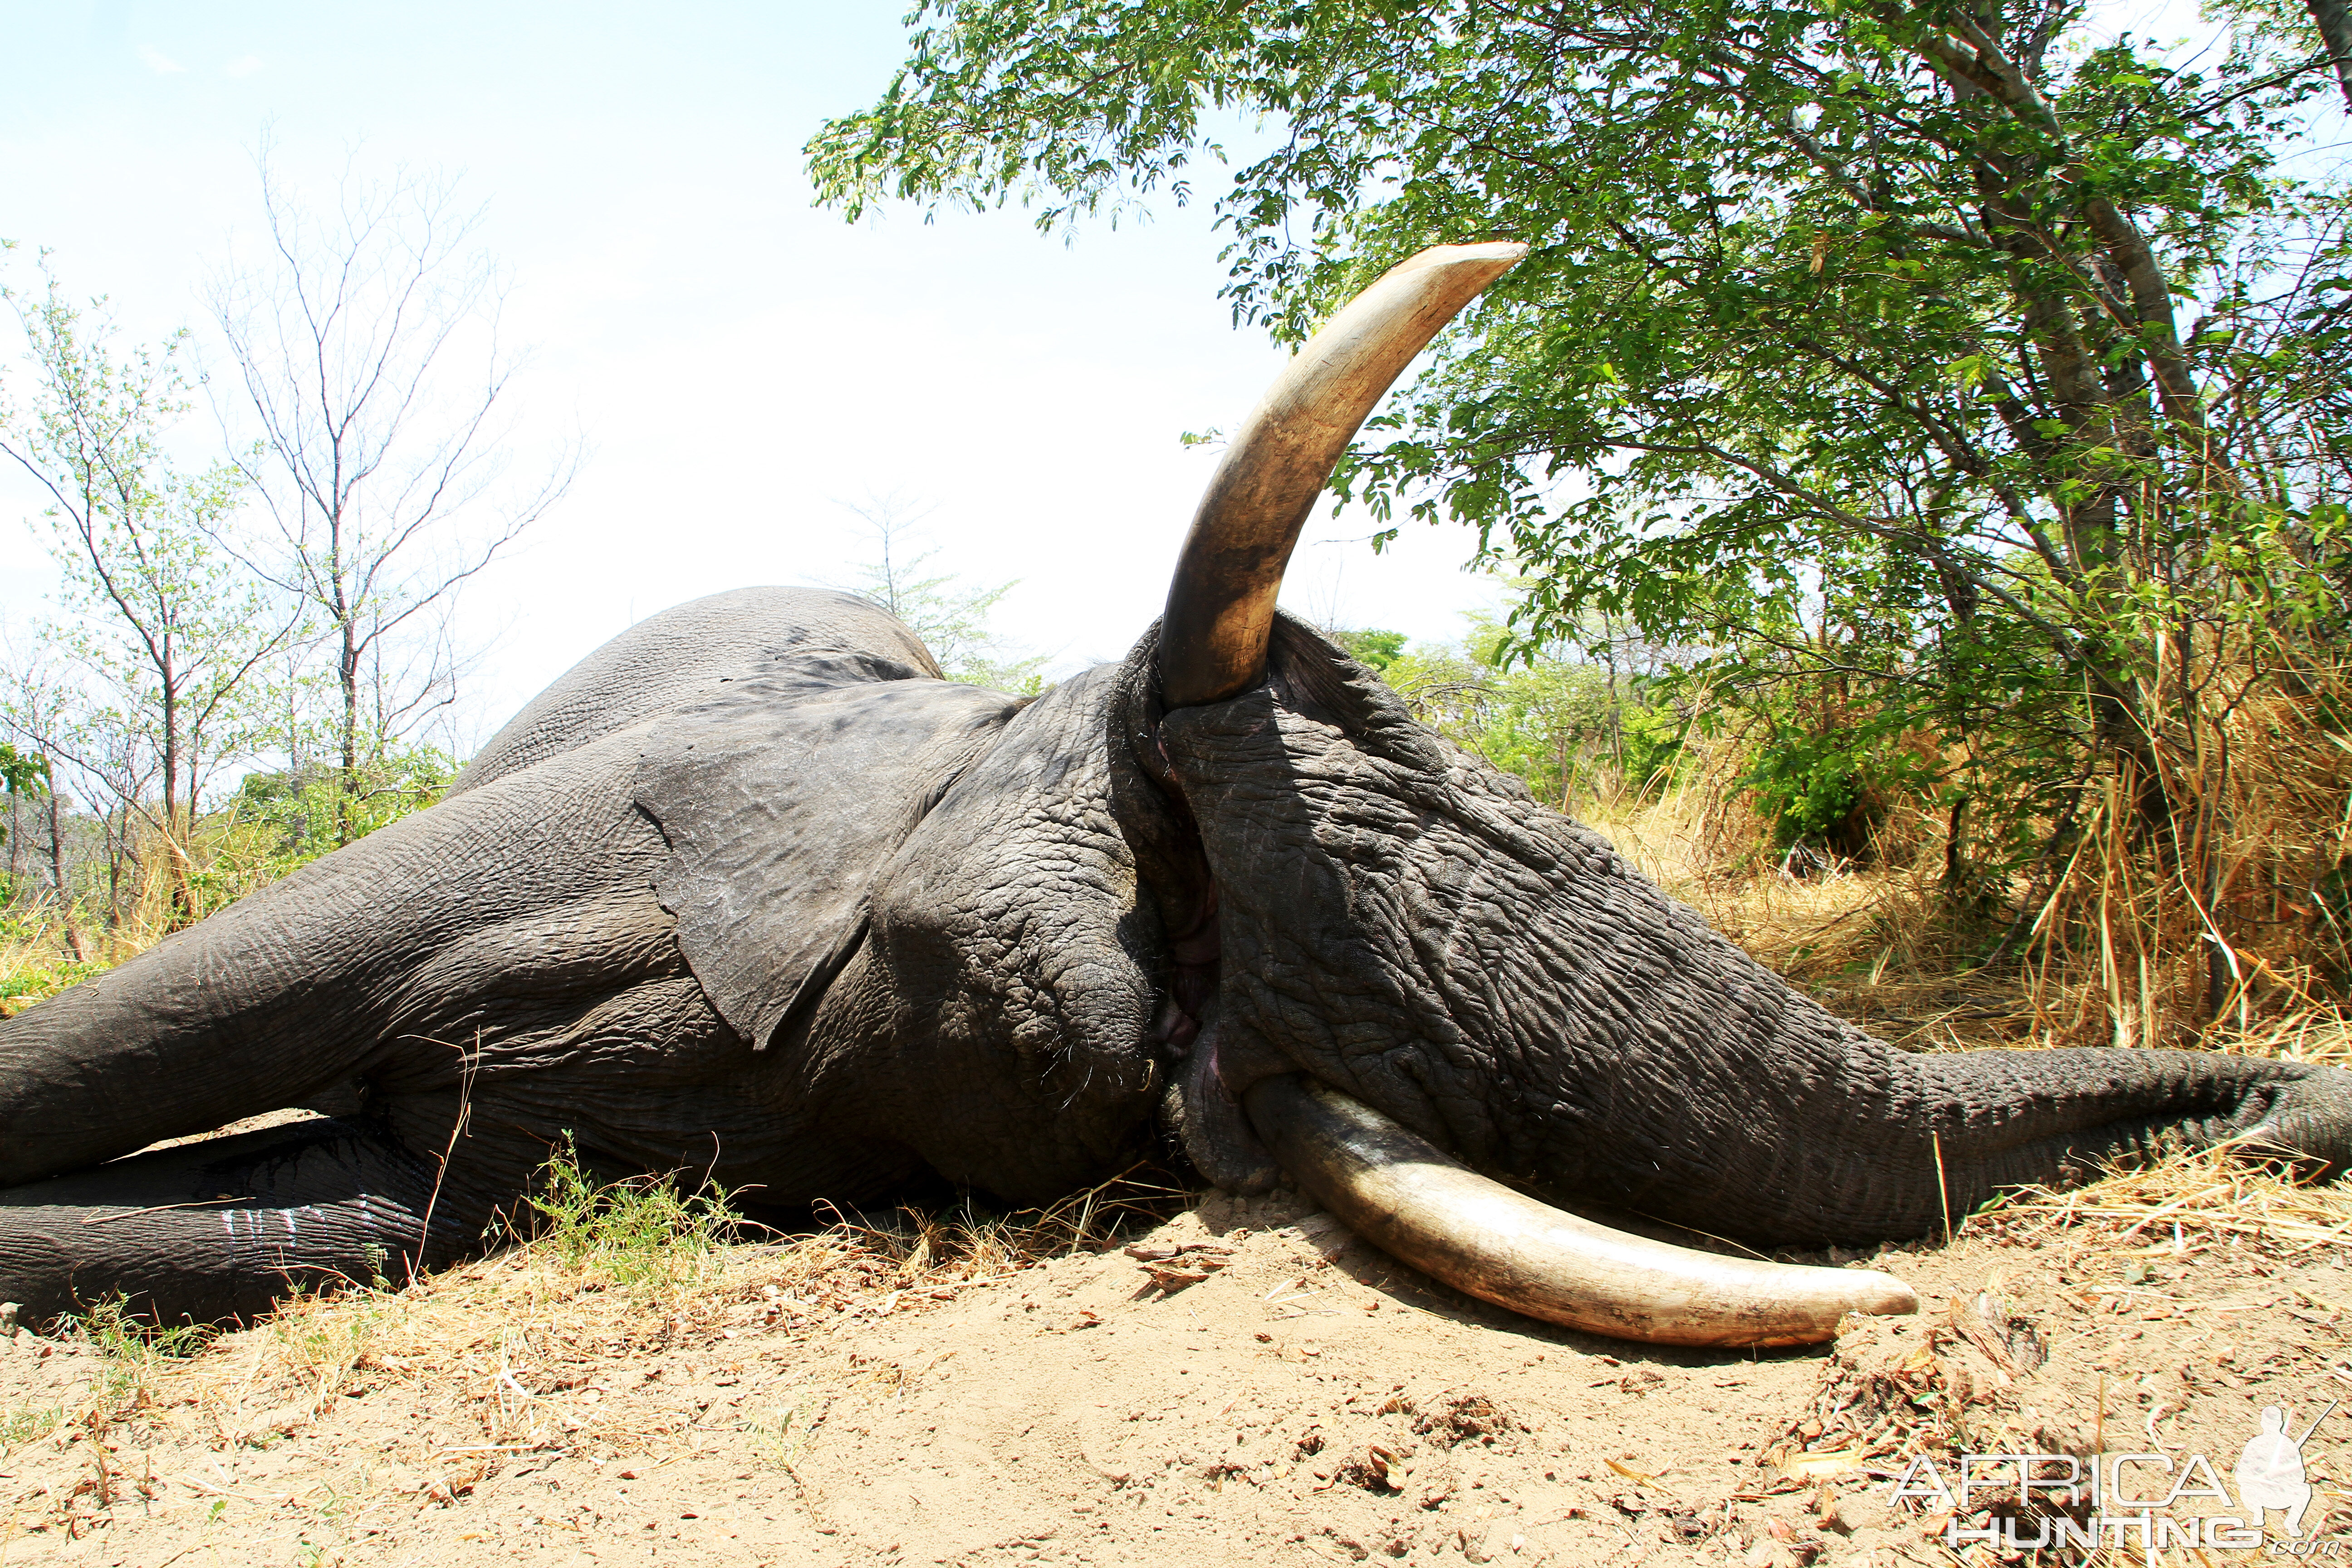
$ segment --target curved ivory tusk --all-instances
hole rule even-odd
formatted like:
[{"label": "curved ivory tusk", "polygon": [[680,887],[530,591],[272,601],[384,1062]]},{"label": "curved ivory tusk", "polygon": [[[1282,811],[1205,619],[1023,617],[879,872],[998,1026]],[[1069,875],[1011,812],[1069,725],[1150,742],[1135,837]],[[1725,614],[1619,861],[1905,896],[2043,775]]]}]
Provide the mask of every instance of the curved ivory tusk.
[{"label": "curved ivory tusk", "polygon": [[1913,1313],[1919,1304],[1911,1288],[1885,1273],[1733,1259],[1607,1228],[1538,1203],[1477,1174],[1411,1131],[1342,1093],[1286,1075],[1260,1082],[1245,1097],[1252,1121],[1294,1178],[1354,1231],[1414,1268],[1469,1294],[1544,1321],[1614,1337],[1661,1343],[1745,1347],[1813,1343],[1832,1338],[1844,1313]]},{"label": "curved ivory tusk", "polygon": [[1221,700],[1250,687],[1262,673],[1281,577],[1302,525],[1360,424],[1402,369],[1460,310],[1527,252],[1524,244],[1432,247],[1391,268],[1335,315],[1292,360],[1235,436],[1203,494],[1171,581],[1159,646],[1164,705],[1172,709]]}]

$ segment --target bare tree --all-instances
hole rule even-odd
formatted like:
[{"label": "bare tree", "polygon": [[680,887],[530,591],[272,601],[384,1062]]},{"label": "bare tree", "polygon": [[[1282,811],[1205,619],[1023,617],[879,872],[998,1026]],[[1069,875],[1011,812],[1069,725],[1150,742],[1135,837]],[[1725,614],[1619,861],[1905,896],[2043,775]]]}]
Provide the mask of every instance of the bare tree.
[{"label": "bare tree", "polygon": [[268,243],[260,258],[228,266],[209,298],[245,395],[233,426],[251,426],[258,438],[240,462],[274,535],[256,568],[313,607],[334,676],[342,805],[338,813],[338,842],[354,837],[352,803],[364,788],[362,767],[451,696],[457,664],[432,648],[420,659],[412,638],[437,624],[433,613],[563,495],[578,468],[577,446],[565,449],[537,485],[503,489],[513,361],[499,342],[502,285],[494,266],[471,244],[480,214],[458,206],[450,182],[397,172],[386,182],[367,181],[347,167],[332,205],[314,212],[291,201],[272,174],[266,149],[258,165]]}]

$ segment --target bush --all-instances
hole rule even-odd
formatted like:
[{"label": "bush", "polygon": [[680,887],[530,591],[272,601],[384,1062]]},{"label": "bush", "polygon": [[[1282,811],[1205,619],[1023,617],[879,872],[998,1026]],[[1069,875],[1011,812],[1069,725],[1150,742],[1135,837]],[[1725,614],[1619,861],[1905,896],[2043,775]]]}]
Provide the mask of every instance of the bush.
[{"label": "bush", "polygon": [[1864,858],[1873,830],[1884,815],[1884,800],[1871,788],[1871,755],[1852,735],[1835,734],[1775,737],[1754,749],[1737,782],[1751,792],[1756,808],[1769,825],[1775,847],[1783,850],[1798,845],[1819,846],[1849,858]]},{"label": "bush", "polygon": [[194,877],[203,913],[222,906],[263,881],[275,879],[337,847],[346,834],[353,840],[439,800],[459,770],[455,759],[435,747],[396,747],[361,767],[358,790],[346,794],[340,769],[314,763],[297,769],[247,775],[224,812],[227,850]]},{"label": "bush", "polygon": [[1403,634],[1385,631],[1339,631],[1332,638],[1398,691],[1416,716],[1461,746],[1524,781],[1538,798],[1566,810],[1580,795],[1610,796],[1623,789],[1643,790],[1670,780],[1681,767],[1687,718],[1656,670],[1615,668],[1578,656],[1566,647],[1530,648],[1515,645],[1499,623],[1479,616],[1462,643],[1407,647]]},{"label": "bush", "polygon": [[710,1184],[693,1194],[681,1194],[673,1177],[641,1176],[601,1184],[583,1169],[569,1136],[542,1169],[529,1205],[535,1217],[533,1242],[551,1251],[570,1268],[595,1270],[623,1288],[659,1289],[690,1282],[722,1245],[733,1239],[742,1222],[723,1191]]}]

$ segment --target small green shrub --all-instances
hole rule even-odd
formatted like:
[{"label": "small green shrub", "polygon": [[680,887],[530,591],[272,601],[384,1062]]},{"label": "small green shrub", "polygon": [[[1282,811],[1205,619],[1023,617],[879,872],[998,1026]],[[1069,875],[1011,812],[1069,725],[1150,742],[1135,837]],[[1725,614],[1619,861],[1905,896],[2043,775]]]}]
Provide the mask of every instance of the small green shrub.
[{"label": "small green shrub", "polygon": [[1624,784],[1636,791],[1664,789],[1676,783],[1688,756],[1685,745],[1691,725],[1687,718],[1674,706],[1653,707],[1628,705],[1622,711],[1622,766]]},{"label": "small green shrub", "polygon": [[67,1413],[62,1405],[26,1406],[0,1408],[0,1457],[5,1457],[16,1447],[46,1436],[65,1420]]},{"label": "small green shrub", "polygon": [[127,1294],[120,1293],[85,1307],[81,1312],[61,1316],[57,1324],[58,1337],[77,1340],[92,1349],[105,1363],[129,1368],[145,1368],[165,1361],[184,1359],[201,1352],[215,1336],[215,1330],[190,1323],[166,1329],[149,1322],[131,1311]]},{"label": "small green shrub", "polygon": [[54,1337],[79,1342],[95,1353],[97,1371],[89,1416],[94,1426],[103,1426],[146,1402],[148,1381],[167,1363],[193,1357],[210,1344],[218,1331],[210,1327],[188,1324],[167,1328],[150,1323],[131,1311],[127,1294],[118,1293],[57,1320]]},{"label": "small green shrub", "polygon": [[662,1289],[692,1281],[718,1248],[732,1240],[743,1222],[722,1190],[712,1184],[682,1195],[673,1178],[643,1176],[600,1184],[583,1170],[569,1138],[540,1172],[537,1189],[528,1201],[534,1215],[533,1243],[560,1258],[569,1267],[597,1271],[615,1284],[633,1289]]}]

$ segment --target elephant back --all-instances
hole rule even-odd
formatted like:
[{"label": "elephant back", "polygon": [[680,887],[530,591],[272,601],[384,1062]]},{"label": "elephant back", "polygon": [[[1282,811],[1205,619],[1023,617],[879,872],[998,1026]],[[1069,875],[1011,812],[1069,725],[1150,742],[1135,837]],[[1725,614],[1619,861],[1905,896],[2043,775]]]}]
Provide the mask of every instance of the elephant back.
[{"label": "elephant back", "polygon": [[700,706],[721,694],[721,689],[813,646],[874,656],[876,678],[940,678],[940,668],[921,642],[898,619],[863,599],[833,590],[763,586],[739,589],[688,602],[640,621],[591,653],[510,719],[464,770],[448,793],[456,795],[636,723]]}]

